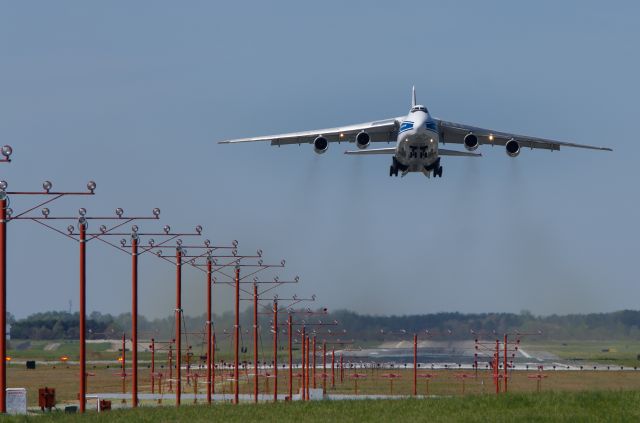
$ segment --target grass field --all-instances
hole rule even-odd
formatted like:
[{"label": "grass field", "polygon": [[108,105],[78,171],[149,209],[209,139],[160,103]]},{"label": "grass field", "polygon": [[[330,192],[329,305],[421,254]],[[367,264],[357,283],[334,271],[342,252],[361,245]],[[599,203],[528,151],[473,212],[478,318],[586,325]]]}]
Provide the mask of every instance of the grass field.
[{"label": "grass field", "polygon": [[[528,351],[537,350],[548,351],[562,358],[585,363],[585,371],[554,371],[549,368],[544,372],[547,376],[542,382],[542,391],[568,392],[613,390],[626,391],[640,390],[640,371],[591,371],[587,363],[598,362],[605,365],[637,365],[636,351],[640,350],[640,342],[620,341],[599,342],[582,341],[565,343],[538,343],[526,346]],[[67,355],[72,360],[76,359],[78,343],[71,341],[59,341],[54,351],[45,347],[53,341],[13,341],[10,355],[15,360],[8,365],[8,387],[27,387],[29,407],[37,405],[37,389],[46,386],[55,388],[59,403],[74,402],[78,391],[78,365],[69,364],[39,364],[35,370],[26,370],[24,364],[15,361],[27,359],[58,360],[60,356]],[[366,374],[364,378],[358,380],[358,394],[379,394],[410,395],[412,391],[412,371],[401,369],[391,371],[378,369],[360,370],[345,369],[344,381],[340,381],[337,367],[335,387],[331,387],[331,377],[327,376],[328,394],[351,394],[355,392],[355,382],[351,377],[353,373]],[[487,371],[479,371],[477,377],[472,370],[423,370],[419,373],[430,373],[435,376],[429,380],[420,377],[418,384],[418,394],[427,394],[441,396],[456,396],[480,394],[491,394],[494,390],[492,375]],[[90,373],[88,384],[89,393],[109,393],[130,392],[131,377],[130,362],[127,367],[128,375],[123,383],[117,358],[120,352],[107,350],[109,344],[88,344],[88,359],[93,360],[102,360],[101,364],[90,364],[86,367]],[[513,371],[509,380],[509,391],[516,393],[530,393],[536,391],[536,380],[530,378],[533,372]],[[148,360],[139,364],[139,393],[152,392],[149,365],[150,353],[139,353],[140,360]],[[229,370],[217,370],[215,389],[216,393],[232,393],[233,387]],[[251,372],[243,372],[239,388],[242,393],[252,393],[254,380]],[[168,376],[165,352],[157,355],[156,371]],[[288,371],[279,371],[279,393],[286,393],[288,385]],[[259,387],[261,393],[272,393],[273,380],[262,377]],[[193,393],[195,386],[183,381],[183,393]],[[206,385],[202,376],[197,387],[198,393],[205,393]],[[392,372],[401,376],[391,383],[384,375]],[[316,384],[318,388],[322,386],[321,370],[317,369]],[[294,377],[293,384],[294,393],[298,391],[299,379]],[[217,360],[226,355],[226,351],[219,351],[216,355]],[[167,394],[169,386],[165,381],[163,391]],[[204,377],[204,369],[194,371]],[[241,359],[251,359],[242,355]],[[183,379],[186,373],[183,369]]]},{"label": "grass field", "polygon": [[251,404],[232,405],[228,404],[218,404],[211,406],[183,406],[178,409],[171,407],[143,407],[136,410],[115,410],[98,414],[89,412],[86,416],[64,414],[60,412],[32,417],[7,417],[2,420],[9,422],[84,421],[135,422],[161,422],[188,421],[192,423],[209,421],[240,422],[244,423],[256,421],[276,422],[324,422],[329,421],[352,422],[395,422],[399,421],[412,422],[416,421],[443,422],[512,422],[516,421],[555,422],[593,422],[606,421],[635,422],[640,421],[640,394],[636,391],[619,392],[611,391],[596,392],[525,394],[494,395],[398,400],[319,401],[305,403]]},{"label": "grass field", "polygon": [[[8,387],[27,387],[29,406],[37,405],[37,389],[46,386],[55,388],[57,399],[61,403],[75,401],[79,383],[78,379],[79,369],[77,365],[50,366],[39,365],[35,370],[26,370],[24,366],[11,364],[8,368]],[[563,392],[612,390],[623,391],[640,391],[640,371],[545,371],[546,378],[542,381],[542,391],[554,391]],[[435,376],[427,382],[427,379],[419,378],[418,383],[418,394],[423,395],[427,394],[441,396],[457,396],[479,394],[490,394],[494,392],[492,375],[487,371],[479,371],[477,379],[473,371],[443,370],[432,371],[420,370],[419,374],[429,373]],[[391,392],[391,382],[383,376],[390,370],[375,370],[345,370],[344,381],[340,382],[339,371],[336,371],[335,387],[331,387],[331,377],[327,376],[327,393],[332,394],[353,394],[355,390],[355,380],[351,378],[353,373],[366,374],[364,378],[358,380],[358,394],[380,394],[411,395],[413,372],[409,370],[394,370],[401,377],[393,381],[393,392]],[[88,386],[89,393],[120,393],[123,389],[120,368],[115,365],[108,368],[104,366],[88,366],[89,373]],[[536,391],[536,380],[529,378],[535,372],[515,371],[510,373],[509,392],[531,393]],[[217,371],[216,376],[215,393],[231,393],[233,389],[232,383],[227,380],[231,376],[228,371]],[[149,393],[151,384],[149,370],[146,365],[139,368],[139,393]],[[254,380],[252,376],[243,372],[240,387],[241,393],[252,393]],[[279,393],[286,393],[288,389],[288,371],[279,371]],[[260,393],[273,393],[273,380],[261,377],[259,387]],[[183,393],[193,393],[195,385],[183,382]],[[129,367],[124,388],[125,392],[130,392],[131,375]],[[204,377],[200,377],[197,388],[199,393],[205,393]],[[317,387],[322,387],[321,372],[318,368],[316,382]],[[299,379],[294,377],[293,384],[294,393],[298,391]],[[168,384],[164,382],[163,391],[168,393]],[[204,370],[194,371],[204,376]],[[183,369],[183,381],[186,373]],[[464,380],[461,375],[467,376]]]}]

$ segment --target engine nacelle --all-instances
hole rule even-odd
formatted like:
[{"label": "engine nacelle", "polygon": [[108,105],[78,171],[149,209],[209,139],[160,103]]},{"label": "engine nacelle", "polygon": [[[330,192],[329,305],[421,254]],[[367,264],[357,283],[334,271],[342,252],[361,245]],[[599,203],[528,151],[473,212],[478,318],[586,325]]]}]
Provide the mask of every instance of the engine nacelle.
[{"label": "engine nacelle", "polygon": [[517,157],[520,153],[520,145],[516,140],[512,139],[505,144],[506,154],[511,157]]},{"label": "engine nacelle", "polygon": [[478,137],[472,133],[468,133],[464,138],[464,144],[465,148],[469,151],[473,151],[477,149],[479,145]]},{"label": "engine nacelle", "polygon": [[327,139],[326,138],[322,136],[317,136],[319,137],[315,138],[313,142],[314,150],[317,154],[322,154],[326,152],[329,144]]},{"label": "engine nacelle", "polygon": [[367,148],[370,144],[371,139],[369,134],[364,131],[360,131],[356,136],[355,140],[356,144],[359,149],[363,149]]}]

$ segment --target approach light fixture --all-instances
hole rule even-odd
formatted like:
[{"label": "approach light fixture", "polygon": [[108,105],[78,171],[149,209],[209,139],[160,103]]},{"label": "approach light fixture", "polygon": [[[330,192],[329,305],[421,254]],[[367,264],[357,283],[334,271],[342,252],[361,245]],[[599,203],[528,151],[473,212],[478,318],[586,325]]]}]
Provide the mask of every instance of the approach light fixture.
[{"label": "approach light fixture", "polygon": [[96,182],[92,180],[87,183],[87,188],[92,194],[96,188]]},{"label": "approach light fixture", "polygon": [[52,182],[47,180],[45,181],[44,181],[42,185],[45,192],[49,193],[52,187]]}]

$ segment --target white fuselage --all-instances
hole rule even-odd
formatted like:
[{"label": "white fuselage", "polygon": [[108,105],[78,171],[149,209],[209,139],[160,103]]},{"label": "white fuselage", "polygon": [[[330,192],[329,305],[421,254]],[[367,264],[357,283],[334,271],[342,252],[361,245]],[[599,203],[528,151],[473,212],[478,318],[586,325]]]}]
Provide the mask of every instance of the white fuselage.
[{"label": "white fuselage", "polygon": [[437,125],[427,112],[420,110],[416,110],[409,113],[400,126],[397,141],[396,152],[395,156],[398,162],[407,167],[406,172],[425,172],[434,165],[438,158],[438,145],[439,139]]}]

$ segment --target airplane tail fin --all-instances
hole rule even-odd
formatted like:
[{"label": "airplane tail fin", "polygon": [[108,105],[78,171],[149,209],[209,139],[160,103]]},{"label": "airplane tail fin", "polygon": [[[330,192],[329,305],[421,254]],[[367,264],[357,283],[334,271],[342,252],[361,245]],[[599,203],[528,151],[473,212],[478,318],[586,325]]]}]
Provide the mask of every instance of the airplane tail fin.
[{"label": "airplane tail fin", "polygon": [[417,103],[416,99],[416,95],[415,86],[413,86],[412,89],[412,102],[411,107],[414,107]]}]

